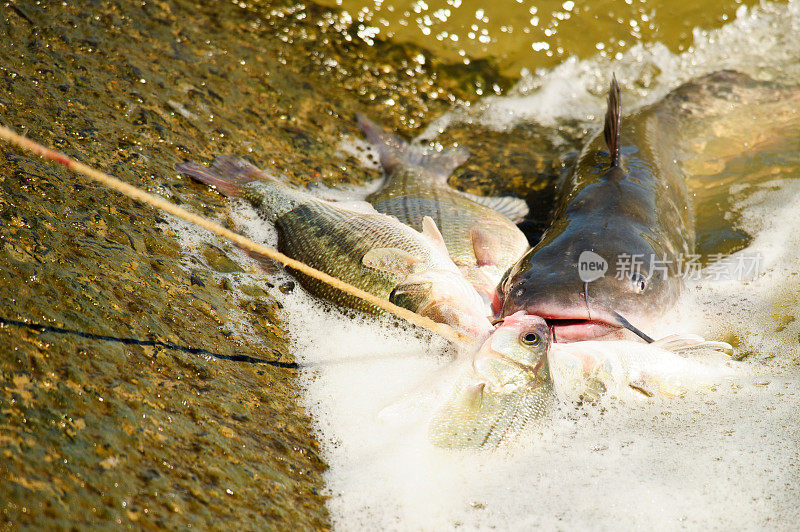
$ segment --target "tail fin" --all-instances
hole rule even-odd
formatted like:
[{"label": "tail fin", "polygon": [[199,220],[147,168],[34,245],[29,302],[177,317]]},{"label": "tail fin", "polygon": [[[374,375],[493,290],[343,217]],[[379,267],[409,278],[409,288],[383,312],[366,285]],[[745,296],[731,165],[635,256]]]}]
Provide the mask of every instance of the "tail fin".
[{"label": "tail fin", "polygon": [[273,180],[270,176],[247,161],[238,157],[223,155],[215,158],[210,167],[205,167],[191,161],[175,164],[174,169],[201,182],[215,187],[226,196],[238,197],[243,186],[254,181]]},{"label": "tail fin", "polygon": [[609,90],[607,111],[605,117],[604,133],[605,141],[608,147],[611,160],[611,167],[619,166],[620,158],[620,131],[621,99],[620,88],[614,74],[613,76]]},{"label": "tail fin", "polygon": [[466,161],[469,155],[468,151],[462,147],[437,151],[429,148],[413,145],[386,131],[361,113],[356,113],[356,120],[370,143],[378,149],[381,164],[388,173],[399,165],[418,166],[431,170],[446,179],[455,169]]}]

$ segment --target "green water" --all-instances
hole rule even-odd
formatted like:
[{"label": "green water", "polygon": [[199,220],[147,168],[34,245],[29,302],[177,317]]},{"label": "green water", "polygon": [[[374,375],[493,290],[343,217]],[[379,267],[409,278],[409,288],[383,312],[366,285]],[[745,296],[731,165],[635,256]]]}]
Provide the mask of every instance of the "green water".
[{"label": "green water", "polygon": [[[307,415],[298,405],[297,370],[279,318],[280,302],[265,291],[270,278],[260,271],[243,272],[231,259],[232,247],[184,250],[161,215],[23,152],[0,147],[0,428],[0,521],[6,527],[162,527],[327,528],[322,476],[325,467]],[[85,162],[209,216],[224,215],[230,204],[216,193],[177,176],[171,166],[184,158],[206,162],[220,152],[241,155],[298,183],[320,180],[332,184],[377,178],[335,147],[343,136],[358,134],[352,116],[360,110],[407,134],[447,111],[454,102],[475,102],[487,91],[511,88],[520,69],[554,64],[569,55],[614,54],[639,41],[661,41],[677,51],[691,42],[691,28],[716,26],[732,16],[738,3],[719,0],[699,6],[598,1],[588,5],[538,4],[535,25],[527,3],[495,2],[477,19],[478,2],[463,2],[442,22],[433,13],[447,5],[432,1],[423,11],[433,17],[427,36],[405,11],[411,4],[344,3],[343,9],[286,2],[176,2],[7,3],[0,12],[0,122]],[[473,156],[453,182],[471,190],[514,191],[527,198],[540,215],[530,222],[534,232],[545,223],[551,183],[569,162],[558,158],[565,148],[530,125],[502,134],[462,127],[447,138],[469,143]],[[562,135],[578,146],[584,126],[565,124]],[[365,32],[355,12],[367,5],[364,27],[376,25],[381,33]],[[459,40],[435,38],[445,30]],[[491,40],[469,38],[470,30]]]}]

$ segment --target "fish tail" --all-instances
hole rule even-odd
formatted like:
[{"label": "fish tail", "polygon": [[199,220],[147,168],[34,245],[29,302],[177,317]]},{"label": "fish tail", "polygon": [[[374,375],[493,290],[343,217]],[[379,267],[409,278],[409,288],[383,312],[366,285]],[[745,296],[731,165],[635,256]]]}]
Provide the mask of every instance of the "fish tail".
[{"label": "fish tail", "polygon": [[611,166],[615,167],[619,166],[620,158],[620,131],[621,109],[621,99],[620,88],[615,76],[613,74],[608,96],[608,106],[605,118],[604,133],[605,141],[608,147],[611,160]]},{"label": "fish tail", "polygon": [[215,187],[223,194],[230,197],[239,197],[243,186],[254,181],[274,180],[270,176],[242,158],[227,155],[223,155],[215,158],[210,167],[205,167],[197,163],[190,161],[179,163],[174,166],[175,170],[191,177],[201,182]]},{"label": "fish tail", "polygon": [[356,113],[356,119],[360,127],[365,134],[368,141],[375,146],[378,151],[381,164],[388,173],[401,165],[412,166],[418,166],[434,172],[446,178],[451,174],[453,170],[465,162],[469,155],[468,151],[462,147],[438,151],[430,148],[410,144],[397,136],[386,131],[361,113]]}]

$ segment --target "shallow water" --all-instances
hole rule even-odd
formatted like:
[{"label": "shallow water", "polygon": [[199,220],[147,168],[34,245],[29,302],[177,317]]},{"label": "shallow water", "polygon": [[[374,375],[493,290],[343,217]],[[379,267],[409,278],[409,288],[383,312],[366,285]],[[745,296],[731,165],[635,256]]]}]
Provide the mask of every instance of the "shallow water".
[{"label": "shallow water", "polygon": [[[435,449],[428,440],[428,423],[463,369],[443,341],[384,318],[357,318],[321,303],[298,287],[281,298],[284,317],[301,369],[305,405],[310,411],[330,469],[325,475],[329,509],[336,528],[399,529],[484,528],[495,527],[513,529],[578,527],[599,529],[648,528],[656,521],[661,528],[791,528],[800,516],[797,499],[800,400],[800,332],[793,318],[800,286],[786,279],[800,279],[800,266],[790,258],[800,250],[800,242],[791,222],[800,204],[800,160],[783,170],[792,176],[738,188],[732,204],[741,215],[736,227],[754,236],[742,253],[762,256],[762,274],[748,282],[696,282],[659,334],[684,330],[734,342],[745,359],[735,365],[738,376],[689,393],[685,398],[623,403],[608,399],[589,405],[562,403],[554,412],[500,449],[472,452]],[[252,238],[275,244],[276,237],[249,207],[236,202],[232,217]],[[777,305],[764,301],[774,298],[780,281],[786,288]],[[183,237],[184,242],[198,238],[192,230]]]},{"label": "shallow water", "polygon": [[[3,459],[0,515],[6,525],[216,526],[224,520],[255,528],[301,526],[351,528],[483,528],[650,527],[656,518],[666,528],[790,526],[797,521],[799,372],[796,205],[800,137],[788,136],[755,154],[744,153],[719,167],[700,161],[711,186],[696,190],[702,253],[738,251],[764,254],[764,275],[747,283],[707,283],[693,289],[670,325],[737,343],[748,378],[687,399],[635,405],[564,406],[520,444],[494,454],[447,453],[428,446],[425,423],[456,371],[444,342],[386,319],[355,320],[287,286],[288,276],[259,273],[253,262],[228,245],[14,150],[4,149],[0,202],[2,249],[0,292],[3,298],[0,416]],[[561,20],[540,5],[538,29],[558,19],[557,32],[544,36],[509,31],[503,17],[518,17],[510,2],[486,8],[478,32],[494,39],[459,53],[430,34],[405,35],[399,21],[389,42],[372,37],[338,10],[288,2],[178,3],[82,5],[13,3],[3,14],[1,122],[267,242],[275,236],[247,209],[175,176],[171,165],[185,158],[207,161],[218,152],[245,155],[292,182],[362,183],[379,175],[339,148],[358,136],[352,114],[362,110],[391,127],[430,138],[467,145],[474,155],[450,182],[467,190],[523,195],[535,209],[525,227],[532,239],[545,226],[555,177],[569,168],[571,154],[598,125],[610,71],[623,82],[626,110],[655,101],[681,82],[717,68],[734,67],[762,79],[800,81],[799,4],[766,4],[748,11],[731,2],[708,3],[689,14],[648,3],[619,5],[623,25],[584,22],[606,4]],[[478,7],[466,1],[447,31],[471,41],[459,18],[473,16]],[[548,48],[529,55],[532,42],[547,42]]]}]

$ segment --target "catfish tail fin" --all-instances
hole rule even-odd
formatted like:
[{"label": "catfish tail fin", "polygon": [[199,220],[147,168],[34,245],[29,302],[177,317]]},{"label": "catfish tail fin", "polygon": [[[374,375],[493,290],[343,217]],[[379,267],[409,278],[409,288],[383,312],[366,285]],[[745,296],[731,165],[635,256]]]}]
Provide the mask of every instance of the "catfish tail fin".
[{"label": "catfish tail fin", "polygon": [[446,179],[455,169],[466,161],[469,155],[468,151],[462,147],[438,151],[430,148],[410,144],[397,136],[389,133],[361,113],[356,113],[356,120],[370,143],[374,145],[378,151],[381,164],[387,172],[392,172],[398,165],[419,166],[434,172]]},{"label": "catfish tail fin", "polygon": [[174,169],[201,182],[215,187],[223,194],[230,197],[237,197],[241,195],[241,188],[248,183],[255,181],[274,180],[270,176],[247,161],[241,158],[227,155],[223,155],[215,158],[210,167],[205,167],[191,161],[175,164]]},{"label": "catfish tail fin", "polygon": [[620,160],[620,131],[621,99],[620,88],[614,74],[612,79],[608,95],[608,105],[605,117],[604,133],[605,141],[609,151],[611,167],[615,167],[619,166]]}]

